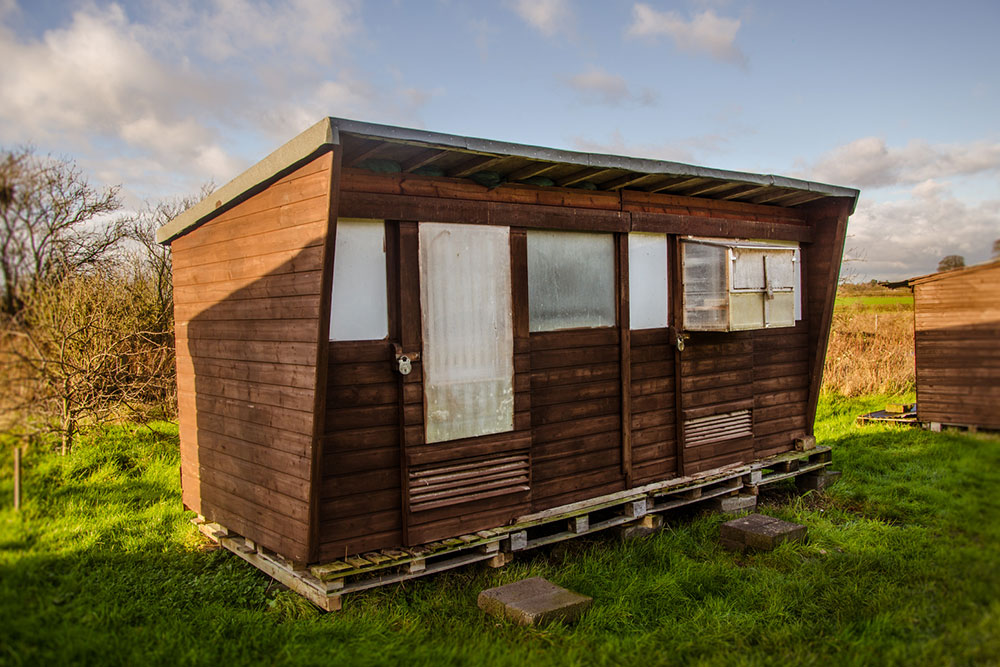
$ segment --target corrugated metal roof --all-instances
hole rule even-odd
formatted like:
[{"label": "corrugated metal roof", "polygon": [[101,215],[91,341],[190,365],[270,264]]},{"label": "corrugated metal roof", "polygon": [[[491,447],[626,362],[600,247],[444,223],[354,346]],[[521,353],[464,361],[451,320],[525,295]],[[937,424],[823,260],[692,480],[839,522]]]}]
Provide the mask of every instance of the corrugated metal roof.
[{"label": "corrugated metal roof", "polygon": [[850,197],[853,210],[860,192],[856,189],[779,176],[715,169],[668,161],[564,150],[461,136],[331,117],[325,118],[158,230],[157,239],[167,243],[264,185],[294,165],[334,145],[342,145],[344,166],[355,167],[376,159],[383,165],[394,165],[402,174],[432,168],[443,176],[458,178],[487,174],[498,183],[517,183],[542,175],[558,187],[581,187],[609,191],[625,188],[685,196],[791,207],[827,197]]}]

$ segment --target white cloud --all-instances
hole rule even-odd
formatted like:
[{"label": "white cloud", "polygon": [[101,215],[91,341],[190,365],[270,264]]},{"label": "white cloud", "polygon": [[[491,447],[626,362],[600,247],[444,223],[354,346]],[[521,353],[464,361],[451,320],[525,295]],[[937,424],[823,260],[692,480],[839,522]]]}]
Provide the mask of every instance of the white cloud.
[{"label": "white cloud", "polygon": [[896,201],[881,201],[865,199],[863,195],[856,212],[850,219],[848,245],[863,260],[852,265],[849,270],[857,272],[860,279],[881,279],[898,280],[934,272],[940,259],[951,254],[962,255],[968,265],[988,260],[993,241],[1000,238],[1000,199],[970,204],[954,197],[947,184],[928,179],[912,187],[906,198]]},{"label": "white cloud", "polygon": [[567,79],[568,85],[579,93],[584,102],[614,106],[629,102],[635,102],[642,105],[651,105],[655,102],[656,94],[647,88],[637,93],[630,90],[623,76],[612,74],[599,67],[591,66],[586,70]]},{"label": "white cloud", "polygon": [[810,167],[803,170],[811,178],[821,181],[860,187],[881,187],[895,185],[910,185],[929,180],[1000,171],[1000,142],[980,141],[958,144],[931,144],[922,140],[913,140],[902,147],[889,147],[882,138],[865,137],[836,148],[821,157]]},{"label": "white cloud", "polygon": [[665,36],[671,39],[679,50],[691,53],[704,53],[719,61],[745,66],[747,58],[735,43],[736,37],[741,25],[741,20],[718,16],[711,8],[695,15],[689,20],[685,20],[678,12],[668,11],[661,12],[644,3],[636,3],[633,7],[633,21],[627,31],[628,36],[651,38]]},{"label": "white cloud", "polygon": [[132,188],[147,194],[160,186],[162,195],[185,194],[209,179],[223,184],[266,150],[330,114],[417,125],[416,114],[434,92],[400,84],[379,88],[368,83],[371,77],[355,71],[349,53],[363,32],[357,0],[291,0],[283,4],[251,0],[178,0],[168,3],[151,3],[143,21],[136,21],[122,5],[84,3],[61,24],[37,37],[19,34],[10,27],[18,10],[11,0],[0,0],[0,142],[7,143],[31,142],[73,152],[81,163],[107,183],[129,182]]},{"label": "white cloud", "polygon": [[572,32],[573,16],[568,0],[514,0],[513,9],[525,22],[545,35],[550,37],[559,32]]}]

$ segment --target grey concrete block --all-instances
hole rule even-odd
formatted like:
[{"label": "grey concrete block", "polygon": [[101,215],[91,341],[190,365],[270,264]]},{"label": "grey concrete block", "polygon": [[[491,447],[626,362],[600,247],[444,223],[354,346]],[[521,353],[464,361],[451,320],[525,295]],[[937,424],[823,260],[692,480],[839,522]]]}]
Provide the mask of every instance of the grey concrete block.
[{"label": "grey concrete block", "polygon": [[841,472],[826,469],[796,477],[796,486],[800,491],[817,490],[822,490],[836,482],[841,476]]},{"label": "grey concrete block", "polygon": [[721,497],[714,499],[714,506],[717,511],[728,513],[734,513],[747,510],[754,509],[757,503],[757,496],[749,494],[737,494],[739,495]]},{"label": "grey concrete block", "polygon": [[639,521],[623,526],[619,529],[619,534],[622,539],[628,539],[644,537],[662,528],[663,522],[663,517],[659,514],[646,514]]},{"label": "grey concrete block", "polygon": [[533,577],[506,585],[482,591],[478,598],[478,606],[491,615],[508,618],[522,625],[539,625],[557,620],[567,623],[577,620],[592,603],[592,598],[565,589],[539,577]]},{"label": "grey concrete block", "polygon": [[725,523],[720,528],[720,540],[726,548],[731,548],[729,543],[743,544],[747,549],[766,550],[773,550],[778,544],[788,541],[804,541],[807,533],[806,527],[764,515],[758,514],[752,514]]}]

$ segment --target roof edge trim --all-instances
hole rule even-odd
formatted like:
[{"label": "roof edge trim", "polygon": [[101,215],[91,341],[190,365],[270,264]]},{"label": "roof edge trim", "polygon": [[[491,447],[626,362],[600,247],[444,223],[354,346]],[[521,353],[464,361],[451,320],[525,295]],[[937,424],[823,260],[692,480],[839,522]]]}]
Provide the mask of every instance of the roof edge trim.
[{"label": "roof edge trim", "polygon": [[339,133],[331,118],[327,117],[318,122],[289,141],[199,202],[159,228],[156,233],[156,242],[166,245],[193,228],[205,219],[222,210],[230,203],[240,199],[244,194],[267,182],[293,165],[314,154],[325,146],[339,144]]}]

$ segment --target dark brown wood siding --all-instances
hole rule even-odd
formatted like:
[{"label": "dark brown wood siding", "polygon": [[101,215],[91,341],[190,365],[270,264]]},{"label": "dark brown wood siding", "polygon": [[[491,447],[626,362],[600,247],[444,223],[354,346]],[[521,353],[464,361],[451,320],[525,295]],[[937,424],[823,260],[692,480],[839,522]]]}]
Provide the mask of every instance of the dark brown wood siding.
[{"label": "dark brown wood siding", "polygon": [[323,438],[322,478],[320,493],[320,559],[340,558],[346,555],[402,544],[402,505],[400,483],[399,383],[391,344],[386,340],[330,343],[325,430]]},{"label": "dark brown wood siding", "polygon": [[293,560],[304,561],[309,558],[310,502],[318,352],[322,307],[323,259],[327,230],[332,153],[322,155],[172,243],[175,296],[176,335],[183,499],[187,507]]},{"label": "dark brown wood siding", "polygon": [[918,416],[923,421],[1000,429],[1000,261],[991,266],[945,274],[914,285],[915,350]]},{"label": "dark brown wood siding", "polygon": [[667,328],[631,331],[631,410],[632,466],[633,486],[671,478],[677,474],[674,348],[670,341]]},{"label": "dark brown wood siding", "polygon": [[532,508],[541,510],[624,489],[621,465],[621,404],[619,332],[616,327],[532,333],[530,362],[532,458]]},{"label": "dark brown wood siding", "polygon": [[753,344],[754,441],[755,457],[760,458],[788,451],[794,447],[794,440],[806,435],[808,390],[810,377],[809,370],[808,325],[805,321],[791,328],[754,331],[752,336]]},{"label": "dark brown wood siding", "polygon": [[[680,381],[681,390],[682,420],[687,421],[753,408],[753,342],[751,334],[744,332],[726,333],[692,333],[682,354]],[[753,461],[754,448],[752,435],[695,444],[686,438],[683,455],[684,473],[689,475],[725,465]]]}]

